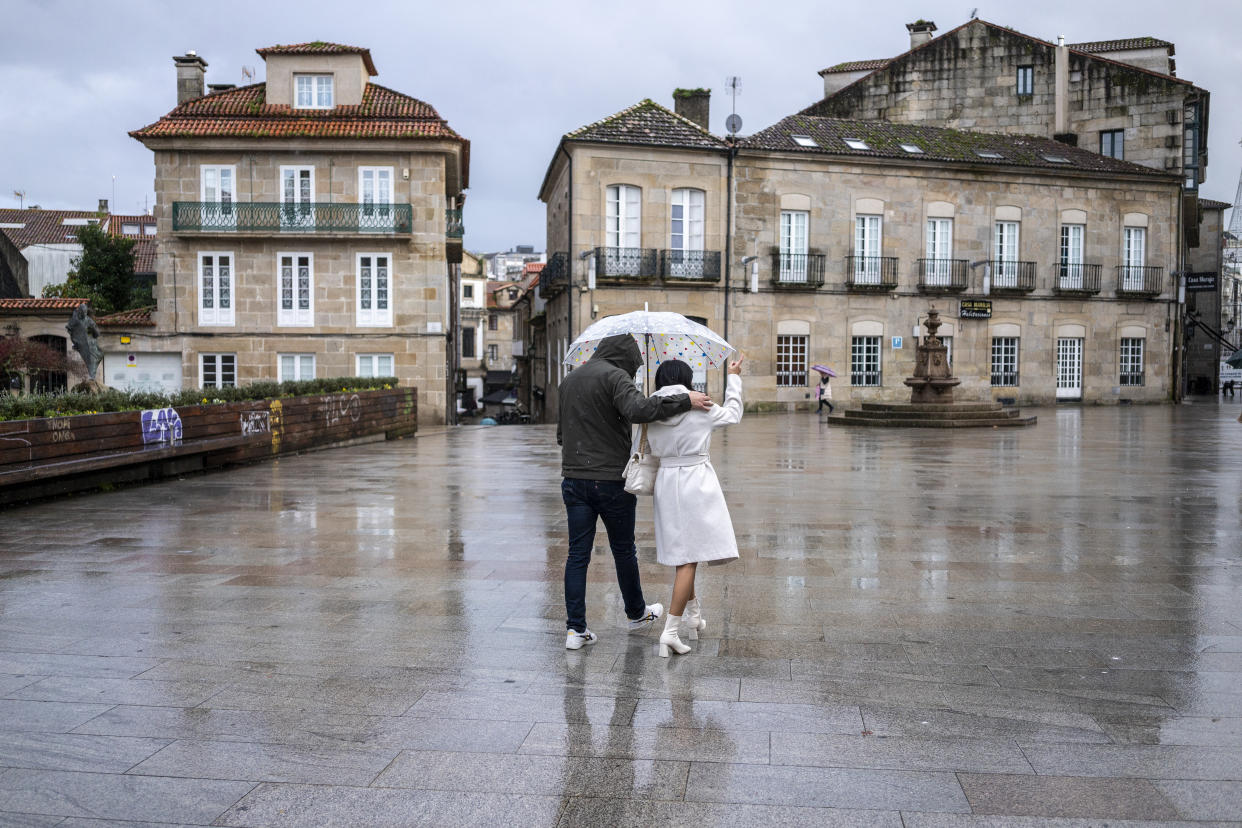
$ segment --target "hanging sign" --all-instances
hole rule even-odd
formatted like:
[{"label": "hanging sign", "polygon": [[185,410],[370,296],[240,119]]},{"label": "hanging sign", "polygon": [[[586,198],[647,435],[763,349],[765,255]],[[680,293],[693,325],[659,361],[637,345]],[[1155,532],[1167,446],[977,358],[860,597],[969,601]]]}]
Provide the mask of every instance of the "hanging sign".
[{"label": "hanging sign", "polygon": [[992,300],[980,300],[964,299],[960,301],[959,317],[963,319],[988,319],[992,318]]},{"label": "hanging sign", "polygon": [[1185,274],[1185,288],[1189,291],[1213,291],[1217,290],[1217,274],[1213,272],[1204,272],[1202,273],[1189,273]]}]

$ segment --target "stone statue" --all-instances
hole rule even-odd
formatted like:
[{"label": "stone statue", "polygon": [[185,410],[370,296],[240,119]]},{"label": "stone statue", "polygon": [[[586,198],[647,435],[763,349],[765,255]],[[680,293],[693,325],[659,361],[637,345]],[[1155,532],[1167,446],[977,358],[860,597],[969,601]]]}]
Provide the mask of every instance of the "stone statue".
[{"label": "stone statue", "polygon": [[85,362],[89,379],[95,381],[98,366],[102,360],[102,352],[98,343],[99,330],[94,320],[89,316],[89,304],[84,302],[75,308],[66,329],[74,348]]}]

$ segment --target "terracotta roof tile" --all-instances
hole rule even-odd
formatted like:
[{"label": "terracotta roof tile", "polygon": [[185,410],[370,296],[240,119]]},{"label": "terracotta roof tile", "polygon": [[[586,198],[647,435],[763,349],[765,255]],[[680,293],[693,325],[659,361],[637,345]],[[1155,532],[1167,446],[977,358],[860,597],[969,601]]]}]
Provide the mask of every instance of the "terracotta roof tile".
[{"label": "terracotta roof tile", "polygon": [[7,298],[0,300],[0,310],[30,311],[51,310],[72,310],[88,300],[80,298]]},{"label": "terracotta roof tile", "polygon": [[527,262],[524,267],[524,273],[526,274],[537,273],[542,271],[547,264],[543,262]]},{"label": "terracotta roof tile", "polygon": [[1171,42],[1151,37],[1138,37],[1121,39],[1068,44],[1068,48],[1084,52],[1095,53],[1154,48],[1165,48],[1175,46]]},{"label": "terracotta roof tile", "polygon": [[609,143],[715,149],[727,146],[723,141],[693,122],[648,99],[644,99],[638,103],[606,118],[568,133],[566,139]]},{"label": "terracotta roof tile", "polygon": [[137,240],[133,249],[134,257],[134,273],[154,273],[157,253],[157,243],[151,239]]},{"label": "terracotta roof tile", "polygon": [[1222,210],[1231,208],[1233,205],[1230,203],[1211,199],[1201,198],[1197,202],[1203,209],[1218,209]]},{"label": "terracotta roof tile", "polygon": [[446,138],[465,142],[429,104],[373,83],[367,83],[361,104],[336,107],[330,110],[295,110],[287,105],[265,103],[266,83],[257,83],[205,96],[182,104],[155,123],[129,133],[134,138],[209,136],[274,138],[295,137],[401,138]]},{"label": "terracotta roof tile", "polygon": [[317,54],[356,54],[361,55],[368,72],[372,77],[378,74],[372,61],[369,49],[322,41],[314,41],[300,44],[280,45],[256,49],[256,53],[265,58],[270,55]]},{"label": "terracotta roof tile", "polygon": [[[156,226],[156,220],[154,216],[144,214],[134,215],[127,215],[109,214],[108,228],[109,234],[113,236],[121,236],[134,239],[150,238],[146,228]],[[138,225],[138,232],[125,232],[126,225]]]},{"label": "terracotta roof tile", "polygon": [[872,71],[880,68],[888,64],[891,59],[873,59],[869,60],[863,60],[843,62],[824,69],[819,72],[821,76],[826,74],[862,71]]},{"label": "terracotta roof tile", "polygon": [[132,327],[139,326],[146,327],[156,325],[152,318],[153,306],[129,310],[105,316],[98,317],[95,322],[102,327]]},{"label": "terracotta roof tile", "polygon": [[[0,230],[20,249],[36,244],[77,244],[76,233],[77,225],[64,225],[65,219],[93,219],[97,221],[101,219],[100,213],[85,211],[23,209],[0,209]],[[19,224],[21,227],[10,226]]]},{"label": "terracotta roof tile", "polygon": [[[891,158],[914,163],[962,162],[984,166],[1021,167],[1113,173],[1169,178],[1169,173],[1101,155],[1043,137],[984,133],[882,121],[829,118],[795,114],[740,142],[741,147],[799,153],[869,158]],[[868,150],[852,149],[844,139],[859,139],[867,144]],[[816,146],[805,147],[793,141],[793,135],[808,136]],[[901,148],[902,143],[917,146],[922,152],[913,154]],[[992,152],[1001,158],[981,157],[976,151]],[[1065,158],[1064,162],[1052,161],[1048,158]]]}]

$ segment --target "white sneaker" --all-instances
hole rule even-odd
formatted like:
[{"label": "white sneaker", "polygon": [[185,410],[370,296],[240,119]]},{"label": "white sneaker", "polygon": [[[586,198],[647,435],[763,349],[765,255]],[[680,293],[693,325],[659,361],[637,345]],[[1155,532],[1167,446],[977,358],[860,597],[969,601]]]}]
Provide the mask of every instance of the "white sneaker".
[{"label": "white sneaker", "polygon": [[572,629],[567,630],[566,645],[566,649],[573,650],[581,649],[583,646],[596,643],[597,637],[588,629],[580,633]]},{"label": "white sneaker", "polygon": [[643,630],[649,627],[663,615],[664,611],[663,605],[659,603],[655,603],[646,606],[646,610],[644,615],[637,619],[628,619],[628,625],[629,631],[632,632]]}]

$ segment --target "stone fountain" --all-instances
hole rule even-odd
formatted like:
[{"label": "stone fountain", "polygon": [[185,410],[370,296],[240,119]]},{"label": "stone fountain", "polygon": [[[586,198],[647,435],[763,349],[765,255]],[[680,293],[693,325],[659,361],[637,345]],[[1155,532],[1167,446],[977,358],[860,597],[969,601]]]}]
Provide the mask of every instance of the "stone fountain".
[{"label": "stone fountain", "polygon": [[945,428],[976,427],[1016,427],[1032,425],[1037,421],[1035,416],[1022,417],[1019,410],[990,401],[972,402],[958,402],[954,400],[954,389],[962,380],[951,375],[946,347],[936,333],[941,324],[939,313],[933,306],[929,311],[925,324],[928,334],[917,347],[914,376],[903,381],[911,390],[911,401],[907,403],[863,403],[861,408],[843,410],[841,414],[827,417],[827,422],[838,425]]}]

